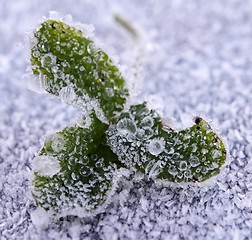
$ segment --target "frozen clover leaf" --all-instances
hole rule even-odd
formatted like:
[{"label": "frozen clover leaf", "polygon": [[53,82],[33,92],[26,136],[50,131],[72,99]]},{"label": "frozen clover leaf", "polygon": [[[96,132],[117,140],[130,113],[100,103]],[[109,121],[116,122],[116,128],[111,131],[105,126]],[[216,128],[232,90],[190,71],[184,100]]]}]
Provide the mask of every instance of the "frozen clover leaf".
[{"label": "frozen clover leaf", "polygon": [[[93,41],[89,38],[83,32],[60,21],[52,20],[45,20],[34,32],[34,36],[31,47],[31,61],[32,71],[40,85],[48,92],[60,97],[63,101],[89,111],[83,115],[83,121],[67,126],[61,131],[47,137],[43,147],[33,162],[34,178],[32,184],[32,194],[37,204],[45,209],[67,215],[68,213],[80,215],[93,212],[106,203],[115,188],[115,183],[125,169],[135,169],[154,179],[168,180],[174,182],[201,182],[219,173],[226,158],[226,149],[221,139],[211,128],[207,122],[200,118],[195,118],[195,123],[192,127],[179,131],[175,131],[163,125],[161,118],[155,111],[147,108],[146,103],[131,106],[128,111],[124,110],[124,106],[129,94],[122,76],[118,68],[112,62],[108,55],[94,45]],[[101,116],[106,116],[105,122]]]},{"label": "frozen clover leaf", "polygon": [[118,156],[119,160],[128,167],[134,166],[138,170],[152,178],[165,179],[175,182],[190,182],[195,181],[202,182],[220,172],[220,167],[224,164],[226,157],[226,152],[225,147],[221,139],[213,131],[207,122],[200,118],[196,118],[193,126],[184,130],[179,131],[175,131],[163,126],[161,119],[154,110],[150,110],[146,107],[146,103],[132,106],[128,112],[123,112],[119,118],[118,122],[110,126],[106,133],[109,144],[114,153]]},{"label": "frozen clover leaf", "polygon": [[125,81],[120,72],[117,66],[114,65],[112,61],[105,52],[95,46],[93,41],[89,37],[85,36],[84,32],[68,25],[60,21],[52,20],[47,20],[40,24],[38,28],[34,31],[34,37],[31,48],[31,62],[33,74],[37,76],[39,81],[46,91],[59,97],[64,101],[70,104],[85,108],[87,104],[91,105],[90,100],[97,101],[105,116],[110,120],[118,113],[122,111],[125,102],[129,92],[125,86]]},{"label": "frozen clover leaf", "polygon": [[118,171],[124,166],[106,144],[104,132],[107,128],[107,125],[98,120],[93,113],[91,125],[87,128],[82,128],[76,124],[65,128],[61,131],[51,135],[47,138],[38,156],[33,160],[34,180],[33,178],[32,194],[37,204],[47,210],[53,210],[59,213],[67,213],[77,209],[80,209],[78,214],[95,211],[99,207],[107,200],[108,196],[111,192],[114,178]]}]

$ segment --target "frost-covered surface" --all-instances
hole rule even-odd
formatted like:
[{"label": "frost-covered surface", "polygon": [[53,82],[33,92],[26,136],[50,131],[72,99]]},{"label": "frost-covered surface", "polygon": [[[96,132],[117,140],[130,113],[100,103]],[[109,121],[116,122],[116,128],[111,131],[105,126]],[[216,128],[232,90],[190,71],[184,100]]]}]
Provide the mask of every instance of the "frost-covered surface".
[{"label": "frost-covered surface", "polygon": [[[0,231],[1,239],[119,239],[186,239],[249,239],[251,235],[252,215],[252,167],[251,163],[252,141],[251,121],[252,61],[251,53],[252,45],[252,27],[251,1],[203,1],[145,1],[144,5],[141,1],[75,1],[0,1],[0,164]],[[89,218],[64,217],[47,225],[42,224],[47,217],[44,212],[37,211],[29,196],[29,182],[32,160],[41,146],[40,140],[42,136],[58,131],[80,115],[79,111],[53,99],[28,91],[21,76],[25,73],[27,52],[22,45],[25,31],[38,23],[51,10],[58,10],[62,15],[71,14],[74,20],[94,24],[96,36],[110,53],[119,56],[120,63],[129,67],[125,72],[131,83],[135,85],[135,93],[141,91],[138,99],[150,98],[150,94],[157,94],[159,98],[152,103],[166,115],[188,126],[188,120],[197,114],[212,120],[228,143],[231,156],[230,162],[219,177],[207,185],[181,187],[172,185],[163,187],[142,179],[122,180],[117,196],[105,212]],[[113,14],[117,14],[123,18],[130,20],[137,30],[137,38],[114,21]]]}]

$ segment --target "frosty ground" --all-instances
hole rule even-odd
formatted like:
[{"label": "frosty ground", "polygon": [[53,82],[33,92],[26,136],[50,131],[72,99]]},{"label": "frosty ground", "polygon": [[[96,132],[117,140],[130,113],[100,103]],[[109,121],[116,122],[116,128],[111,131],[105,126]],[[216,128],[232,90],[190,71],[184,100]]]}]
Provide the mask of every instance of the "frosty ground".
[{"label": "frosty ground", "polygon": [[[252,215],[252,166],[251,162],[252,144],[251,96],[252,88],[252,59],[251,55],[252,43],[251,13],[252,1],[230,1],[226,3],[219,1],[168,1],[125,1],[121,2],[113,1],[9,1],[1,0],[0,5],[0,172],[0,239],[172,239],[249,239],[251,235]],[[102,213],[90,218],[79,218],[72,216],[53,221],[42,230],[33,224],[43,223],[37,219],[31,219],[32,213],[36,208],[29,195],[29,189],[32,161],[41,146],[41,138],[50,133],[59,130],[79,116],[81,113],[55,99],[29,91],[23,76],[26,71],[28,57],[24,39],[27,32],[47,15],[50,10],[56,10],[62,15],[71,14],[74,20],[94,25],[96,37],[111,54],[117,57],[124,68],[128,81],[134,84],[135,100],[149,99],[165,116],[175,119],[176,127],[189,126],[193,117],[199,115],[211,121],[211,125],[215,127],[226,142],[231,156],[229,161],[218,178],[205,185],[192,184],[186,187],[175,185],[160,186],[148,180],[134,180],[122,183],[124,189]],[[126,19],[136,30],[137,34],[133,34],[118,22],[116,16]]]}]

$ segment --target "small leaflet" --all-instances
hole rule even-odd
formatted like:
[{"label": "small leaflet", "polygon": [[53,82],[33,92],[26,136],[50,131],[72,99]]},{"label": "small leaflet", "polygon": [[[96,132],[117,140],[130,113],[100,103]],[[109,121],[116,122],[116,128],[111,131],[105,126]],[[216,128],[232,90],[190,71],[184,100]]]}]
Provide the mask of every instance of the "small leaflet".
[{"label": "small leaflet", "polygon": [[[184,130],[176,131],[169,129],[162,125],[161,119],[154,110],[148,110],[145,103],[131,106],[130,110],[121,114],[118,123],[110,126],[106,133],[109,145],[113,151],[119,158],[119,160],[129,167],[133,166],[138,170],[146,174],[151,174],[151,177],[155,176],[159,179],[164,179],[175,182],[202,182],[220,172],[220,167],[224,164],[226,157],[226,152],[225,147],[222,141],[218,136],[210,127],[207,122],[200,118],[196,118],[193,126]],[[157,167],[157,162],[161,162]],[[152,173],[155,169],[155,174]]]},{"label": "small leaflet", "polygon": [[89,213],[95,210],[106,201],[109,194],[112,188],[112,184],[114,176],[119,169],[124,166],[118,160],[116,155],[112,152],[108,146],[104,145],[104,132],[108,127],[97,119],[94,114],[91,117],[92,121],[88,129],[76,125],[64,128],[62,131],[49,136],[46,140],[39,154],[33,161],[34,178],[33,181],[32,194],[37,204],[47,210],[52,209],[56,212],[60,213],[77,208],[83,209],[83,213]]},{"label": "small leaflet", "polygon": [[87,94],[90,99],[96,99],[105,116],[109,119],[113,118],[117,113],[122,111],[127,98],[129,94],[125,85],[125,81],[119,70],[105,52],[95,46],[92,39],[85,35],[83,31],[70,26],[62,21],[50,20],[46,20],[34,31],[35,43],[31,47],[31,60],[32,71],[35,76],[39,75],[41,79],[47,80],[43,84],[43,88],[50,93],[60,97],[63,101],[73,105],[73,101],[77,101],[79,106],[81,100],[86,105]]}]

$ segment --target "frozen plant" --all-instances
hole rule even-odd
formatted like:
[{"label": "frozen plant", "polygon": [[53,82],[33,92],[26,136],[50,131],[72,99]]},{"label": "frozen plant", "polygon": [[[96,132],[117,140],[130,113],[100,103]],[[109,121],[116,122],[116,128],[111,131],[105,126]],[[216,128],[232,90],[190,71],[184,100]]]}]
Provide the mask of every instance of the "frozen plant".
[{"label": "frozen plant", "polygon": [[30,60],[33,73],[36,77],[35,81],[49,93],[57,96],[63,101],[83,110],[83,117],[79,121],[48,137],[38,155],[33,162],[34,178],[32,184],[32,193],[36,204],[47,210],[52,210],[56,212],[67,212],[77,208],[84,212],[92,213],[105,203],[115,188],[116,180],[122,174],[126,174],[128,169],[141,172],[150,178],[178,182],[201,182],[219,173],[226,158],[226,149],[221,139],[202,118],[197,117],[193,126],[187,129],[179,131],[172,130],[169,126],[163,125],[162,119],[155,110],[148,109],[146,102],[125,108],[125,106],[129,93],[125,85],[125,81],[119,70],[106,53],[96,46],[93,41],[81,30],[60,21],[50,19],[42,22],[34,32],[31,41],[31,51]]}]

